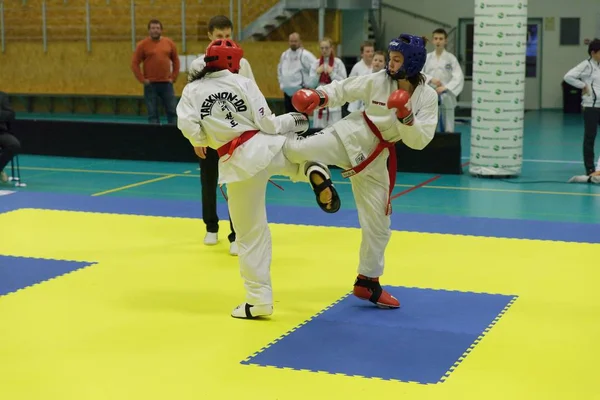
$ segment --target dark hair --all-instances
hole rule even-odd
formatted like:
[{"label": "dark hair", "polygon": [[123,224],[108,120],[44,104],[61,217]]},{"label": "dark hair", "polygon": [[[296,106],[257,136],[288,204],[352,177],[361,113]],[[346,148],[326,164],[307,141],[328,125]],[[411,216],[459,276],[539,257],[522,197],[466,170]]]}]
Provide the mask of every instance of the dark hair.
[{"label": "dark hair", "polygon": [[415,88],[420,85],[425,83],[426,79],[425,75],[421,73],[420,73],[416,75],[408,78],[406,80]]},{"label": "dark hair", "polygon": [[594,52],[600,51],[600,39],[596,38],[590,42],[588,48],[588,55],[591,56],[591,53]]},{"label": "dark hair", "polygon": [[447,38],[448,36],[447,31],[442,28],[436,28],[432,33],[432,35],[436,34],[440,34],[444,35],[444,38]]},{"label": "dark hair", "polygon": [[198,71],[198,70],[192,72],[188,77],[188,83],[195,82],[193,81],[199,80],[205,77],[205,75],[211,72],[215,72],[219,70],[213,67],[207,67],[205,66],[202,70]]},{"label": "dark hair", "polygon": [[151,25],[156,24],[160,25],[161,29],[163,29],[162,23],[158,20],[157,19],[153,19],[149,21],[147,27],[148,31],[150,29]]},{"label": "dark hair", "polygon": [[224,29],[228,28],[233,29],[233,24],[229,18],[223,15],[219,15],[214,17],[213,17],[209,20],[208,27],[208,32],[211,33],[216,29]]},{"label": "dark hair", "polygon": [[[217,72],[223,70],[218,68],[205,66],[202,70],[198,71],[197,70],[192,72],[188,77],[188,83],[204,78],[206,74],[213,72]],[[233,72],[236,73],[238,72]]]},{"label": "dark hair", "polygon": [[365,47],[373,47],[374,49],[375,45],[373,41],[366,40],[368,41],[365,41],[361,44],[360,49],[361,55],[363,52]]}]

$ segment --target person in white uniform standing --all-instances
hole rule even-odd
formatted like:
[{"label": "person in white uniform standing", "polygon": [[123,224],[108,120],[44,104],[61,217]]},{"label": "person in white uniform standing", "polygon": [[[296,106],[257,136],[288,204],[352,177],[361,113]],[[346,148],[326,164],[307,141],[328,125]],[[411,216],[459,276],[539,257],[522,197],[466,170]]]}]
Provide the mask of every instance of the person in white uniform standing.
[{"label": "person in white uniform standing", "polygon": [[[204,245],[216,245],[218,242],[219,220],[217,212],[217,194],[218,170],[218,156],[216,150],[206,147],[198,147],[194,149],[199,159],[201,188],[202,192],[202,215],[206,228],[206,232],[204,240]],[[208,25],[208,36],[210,40],[231,38],[233,27],[231,20],[225,16],[219,15],[210,19]],[[197,73],[205,68],[204,54],[200,54],[190,65],[188,76],[188,81]],[[230,243],[229,253],[235,257],[238,253],[238,246],[236,242],[236,234],[230,218],[230,234],[227,236]],[[240,75],[255,81],[251,66],[245,58],[240,59]]]},{"label": "person in white uniform standing", "polygon": [[372,71],[373,73],[378,72],[383,69],[386,65],[385,54],[383,51],[375,51],[373,56],[372,65]]},{"label": "person in white uniform standing", "polygon": [[299,33],[295,32],[289,35],[289,48],[281,54],[277,69],[277,75],[280,88],[284,94],[284,108],[286,112],[294,112],[291,102],[291,96],[297,91],[302,88],[307,88],[309,83],[309,76],[311,67],[317,59],[311,52],[303,48]]},{"label": "person in white uniform standing", "polygon": [[[362,233],[362,239],[359,256],[358,275],[354,284],[353,295],[384,308],[396,308],[400,306],[399,301],[381,287],[379,279],[384,274],[384,254],[391,235],[391,193],[395,184],[396,164],[395,143],[401,141],[411,148],[420,150],[426,147],[434,137],[438,116],[438,98],[434,89],[425,84],[425,78],[421,73],[426,57],[425,38],[403,34],[388,44],[389,60],[385,70],[367,75],[351,77],[319,87],[315,90],[303,89],[294,95],[292,101],[297,110],[303,113],[311,113],[314,109],[330,106],[334,107],[351,101],[362,100],[366,106],[364,112],[355,111],[336,123],[313,135],[286,141],[283,152],[290,161],[297,163],[313,159],[327,165],[335,165],[343,169],[342,177],[350,177]],[[387,169],[388,156],[390,165]]]},{"label": "person in white uniform standing", "polygon": [[440,110],[443,123],[442,129],[446,132],[454,132],[455,126],[455,109],[457,105],[457,99],[464,87],[464,75],[456,57],[445,49],[447,42],[447,33],[444,29],[440,28],[433,32],[432,40],[436,50],[427,54],[427,57],[423,71],[427,78],[426,83],[432,85],[435,89],[440,97],[440,101],[441,105]]},{"label": "person in white uniform standing", "polygon": [[219,183],[228,185],[228,205],[237,236],[240,270],[246,290],[246,301],[234,309],[231,315],[237,318],[250,318],[271,315],[273,311],[273,298],[270,271],[272,252],[270,232],[266,212],[266,186],[271,175],[288,176],[294,182],[303,181],[312,184],[320,208],[329,213],[337,212],[340,207],[340,199],[331,181],[330,173],[326,165],[313,162],[292,163],[283,156],[282,147],[288,137],[295,141],[296,134],[305,133],[309,125],[307,117],[297,112],[276,116],[271,113],[265,98],[253,81],[238,74],[243,51],[232,39],[219,39],[212,42],[205,51],[205,69],[193,74],[191,81],[185,87],[177,107],[178,127],[194,147],[209,147],[216,150],[219,156]]},{"label": "person in white uniform standing", "polygon": [[[347,74],[345,66],[341,59],[335,57],[332,40],[329,38],[324,38],[320,43],[321,56],[319,60],[315,61],[311,67],[309,79],[309,87],[314,88],[320,85],[324,85],[332,82],[341,80],[346,78]],[[316,110],[313,115],[313,128],[323,128],[342,119],[342,106],[336,107],[327,107]]]},{"label": "person in white uniform standing", "polygon": [[[373,72],[372,65],[372,61],[374,57],[375,47],[373,42],[369,41],[364,41],[360,48],[360,52],[361,60],[353,66],[349,75],[350,77],[355,76],[360,76],[369,74]],[[364,105],[359,101],[348,102],[348,112],[360,111],[364,111]]]},{"label": "person in white uniform standing", "polygon": [[[372,74],[380,71],[386,66],[385,53],[382,51],[375,51],[373,57],[371,65],[372,69]],[[362,100],[359,100],[352,103],[353,104],[360,104],[354,111],[363,111],[365,108],[364,104]]]},{"label": "person in white uniform standing", "polygon": [[[600,124],[600,39],[593,39],[588,46],[588,58],[580,62],[566,73],[563,80],[574,87],[582,90],[582,101],[584,128],[583,151],[583,159],[586,176],[594,173],[594,146],[597,134]],[[600,158],[597,163],[600,167]]]}]

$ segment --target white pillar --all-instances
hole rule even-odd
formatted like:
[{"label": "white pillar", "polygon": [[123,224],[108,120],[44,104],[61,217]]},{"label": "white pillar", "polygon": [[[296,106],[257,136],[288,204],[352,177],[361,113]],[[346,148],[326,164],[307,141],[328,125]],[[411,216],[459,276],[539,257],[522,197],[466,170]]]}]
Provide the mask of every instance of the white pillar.
[{"label": "white pillar", "polygon": [[525,69],[527,38],[527,0],[475,0],[474,38],[473,49],[473,82],[472,105],[470,173],[479,176],[513,176],[521,173],[522,165],[524,121]]}]

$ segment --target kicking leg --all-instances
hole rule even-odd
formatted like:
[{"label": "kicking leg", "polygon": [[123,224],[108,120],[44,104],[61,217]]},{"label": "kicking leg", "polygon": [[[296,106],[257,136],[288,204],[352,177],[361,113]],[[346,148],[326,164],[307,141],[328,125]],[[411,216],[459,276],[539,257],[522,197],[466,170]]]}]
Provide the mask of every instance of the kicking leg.
[{"label": "kicking leg", "polygon": [[330,213],[337,212],[341,206],[341,202],[336,190],[331,180],[331,174],[327,166],[332,165],[338,166],[342,168],[349,168],[351,164],[344,146],[335,132],[333,128],[329,127],[313,135],[304,137],[293,134],[289,135],[287,140],[283,148],[283,152],[286,158],[293,163],[303,166],[303,172],[308,178],[317,198],[317,202],[323,211]]},{"label": "kicking leg", "polygon": [[272,249],[271,236],[267,220],[266,209],[266,187],[270,173],[265,169],[247,181],[228,183],[228,205],[230,214],[236,233],[240,269],[240,273],[243,279],[246,292],[246,301],[233,310],[232,316],[238,318],[252,318],[271,315],[273,311],[273,301],[270,270],[272,255]]},{"label": "kicking leg", "polygon": [[400,306],[399,301],[382,288],[378,279],[383,275],[385,250],[391,237],[391,221],[390,216],[386,215],[386,211],[389,193],[389,180],[387,168],[387,150],[373,162],[373,168],[368,171],[364,171],[350,178],[357,208],[362,234],[358,272],[353,291],[354,295],[361,299],[370,301],[380,307],[385,308],[396,308]]}]

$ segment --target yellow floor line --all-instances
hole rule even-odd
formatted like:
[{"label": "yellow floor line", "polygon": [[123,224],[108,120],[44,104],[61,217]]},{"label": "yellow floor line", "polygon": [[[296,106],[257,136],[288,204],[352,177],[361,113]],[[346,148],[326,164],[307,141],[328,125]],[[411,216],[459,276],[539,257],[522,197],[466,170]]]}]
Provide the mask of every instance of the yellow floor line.
[{"label": "yellow floor line", "polygon": [[[95,173],[114,174],[131,175],[135,175],[166,176],[172,174],[165,173],[144,172],[126,171],[101,170],[85,169],[58,168],[40,167],[22,167],[21,165],[20,170],[35,170],[44,171],[63,172],[86,173]],[[179,174],[173,174],[175,176],[179,176]],[[188,176],[186,175],[180,174],[180,176]]]},{"label": "yellow floor line", "polygon": [[176,176],[177,175],[166,175],[168,176],[163,176],[156,178],[140,182],[128,185],[123,186],[108,190],[92,194],[92,196],[99,196],[107,194],[112,193],[131,188],[141,186],[147,184],[164,180],[172,178]]}]

